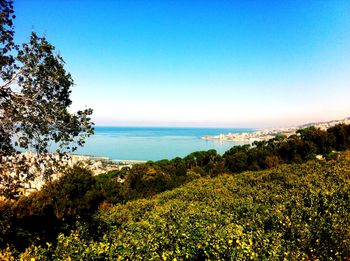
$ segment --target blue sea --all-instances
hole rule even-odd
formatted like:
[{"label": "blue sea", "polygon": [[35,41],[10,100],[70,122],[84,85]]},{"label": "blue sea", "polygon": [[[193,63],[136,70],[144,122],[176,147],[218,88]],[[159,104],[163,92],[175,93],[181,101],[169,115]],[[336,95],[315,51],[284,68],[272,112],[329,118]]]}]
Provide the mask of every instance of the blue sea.
[{"label": "blue sea", "polygon": [[214,149],[218,151],[218,153],[222,154],[233,146],[243,144],[238,142],[222,142],[215,140],[206,141],[201,139],[202,136],[210,135],[211,136],[223,133],[232,133],[251,132],[255,129],[238,129],[216,128],[180,128],[158,127],[105,127],[97,126],[95,129],[95,134],[88,139],[84,147],[78,149],[75,153],[77,154],[107,157],[113,160],[150,160],[171,159],[177,157],[183,157],[195,151]]}]

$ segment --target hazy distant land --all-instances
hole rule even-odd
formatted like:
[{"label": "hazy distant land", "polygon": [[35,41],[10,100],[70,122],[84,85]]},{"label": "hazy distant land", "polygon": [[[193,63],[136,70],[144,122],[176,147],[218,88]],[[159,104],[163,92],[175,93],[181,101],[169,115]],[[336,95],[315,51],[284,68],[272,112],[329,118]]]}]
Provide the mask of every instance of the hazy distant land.
[{"label": "hazy distant land", "polygon": [[313,126],[320,129],[325,130],[338,124],[350,124],[350,117],[339,120],[334,120],[326,122],[320,122],[304,124],[299,126],[273,128],[258,130],[253,132],[233,133],[221,134],[213,136],[203,136],[202,139],[207,140],[216,140],[225,141],[240,142],[251,143],[255,141],[263,141],[268,140],[275,137],[279,135],[283,135],[288,136],[295,134],[298,129],[300,129]]}]

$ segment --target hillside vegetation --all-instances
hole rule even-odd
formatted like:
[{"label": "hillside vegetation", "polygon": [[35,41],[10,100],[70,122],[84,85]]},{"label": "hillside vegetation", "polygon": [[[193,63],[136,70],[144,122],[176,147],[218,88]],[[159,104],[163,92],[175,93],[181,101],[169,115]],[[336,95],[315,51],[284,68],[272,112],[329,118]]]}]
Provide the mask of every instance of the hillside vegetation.
[{"label": "hillside vegetation", "polygon": [[136,165],[130,170],[116,171],[96,176],[78,165],[68,170],[60,179],[48,182],[41,190],[30,195],[0,201],[0,259],[7,259],[66,260],[145,259],[154,260],[179,259],[280,259],[284,257],[291,260],[304,258],[309,259],[336,259],[349,258],[349,173],[350,125],[340,124],[326,130],[322,130],[312,127],[300,130],[293,136],[278,136],[268,141],[256,142],[252,145],[235,146],[221,156],[214,150],[194,152],[185,157]]},{"label": "hillside vegetation", "polygon": [[22,255],[23,259],[35,258],[39,260],[103,260],[107,259],[144,260],[179,260],[183,259],[198,260],[209,259],[220,260],[235,259],[240,260],[259,259],[280,260],[284,258],[289,260],[306,259],[336,260],[350,258],[350,162],[346,160],[312,161],[302,164],[281,165],[274,169],[230,175],[223,175],[213,178],[200,178],[172,191],[164,192],[148,199],[140,199],[113,206],[102,205],[94,217],[95,228],[91,230],[91,224],[81,223],[73,230],[58,236],[57,245],[48,244],[41,246],[32,244]]}]

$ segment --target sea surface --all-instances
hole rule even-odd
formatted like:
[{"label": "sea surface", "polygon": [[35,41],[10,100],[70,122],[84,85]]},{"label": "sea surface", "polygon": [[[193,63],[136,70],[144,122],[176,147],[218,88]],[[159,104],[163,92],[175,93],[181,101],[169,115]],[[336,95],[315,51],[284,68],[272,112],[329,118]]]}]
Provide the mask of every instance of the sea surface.
[{"label": "sea surface", "polygon": [[97,126],[95,129],[95,134],[88,139],[84,147],[79,149],[74,153],[78,154],[98,156],[103,157],[107,157],[113,160],[150,160],[171,159],[177,157],[183,157],[195,151],[214,149],[218,151],[218,153],[222,154],[233,146],[243,144],[239,142],[233,142],[213,140],[207,141],[200,138],[209,134],[210,136],[228,133],[252,132],[255,129],[238,129],[216,128],[180,128],[158,127],[107,127]]}]

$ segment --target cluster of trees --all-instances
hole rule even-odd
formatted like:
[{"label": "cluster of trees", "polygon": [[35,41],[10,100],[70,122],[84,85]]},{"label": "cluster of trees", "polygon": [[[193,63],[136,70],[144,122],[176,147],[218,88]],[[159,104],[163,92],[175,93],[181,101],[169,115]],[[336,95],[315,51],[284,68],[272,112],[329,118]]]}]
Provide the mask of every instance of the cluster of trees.
[{"label": "cluster of trees", "polygon": [[0,246],[3,248],[9,245],[20,251],[24,249],[30,243],[54,242],[59,232],[63,232],[70,228],[74,227],[75,223],[79,221],[84,222],[91,222],[92,214],[98,209],[102,196],[96,189],[96,180],[92,175],[92,173],[79,167],[75,167],[68,170],[64,176],[58,180],[49,183],[43,187],[41,191],[32,194],[27,197],[23,196],[16,200],[9,200],[0,202]]},{"label": "cluster of trees", "polygon": [[287,136],[277,136],[274,138],[267,141],[258,141],[253,143],[253,146],[247,145],[233,147],[224,154],[225,164],[227,170],[231,172],[241,172],[247,170],[259,170],[271,168],[281,163],[301,163],[314,158],[318,155],[328,158],[333,156],[334,152],[350,149],[350,125],[343,124],[339,124],[326,130],[322,130],[318,128],[311,127],[298,130],[295,135]]},{"label": "cluster of trees", "polygon": [[350,125],[339,124],[326,130],[313,127],[298,130],[295,134],[288,137],[281,135],[267,141],[257,141],[250,145],[235,146],[222,155],[218,154],[215,150],[202,151],[194,152],[183,158],[177,158],[170,160],[162,160],[139,165],[128,173],[127,178],[127,184],[138,192],[131,193],[134,197],[154,194],[169,189],[173,188],[192,180],[197,177],[209,176],[213,177],[223,173],[238,173],[249,170],[255,171],[269,169],[281,164],[301,163],[306,161],[312,159],[319,155],[326,159],[333,158],[338,151],[342,151],[350,149]]}]

